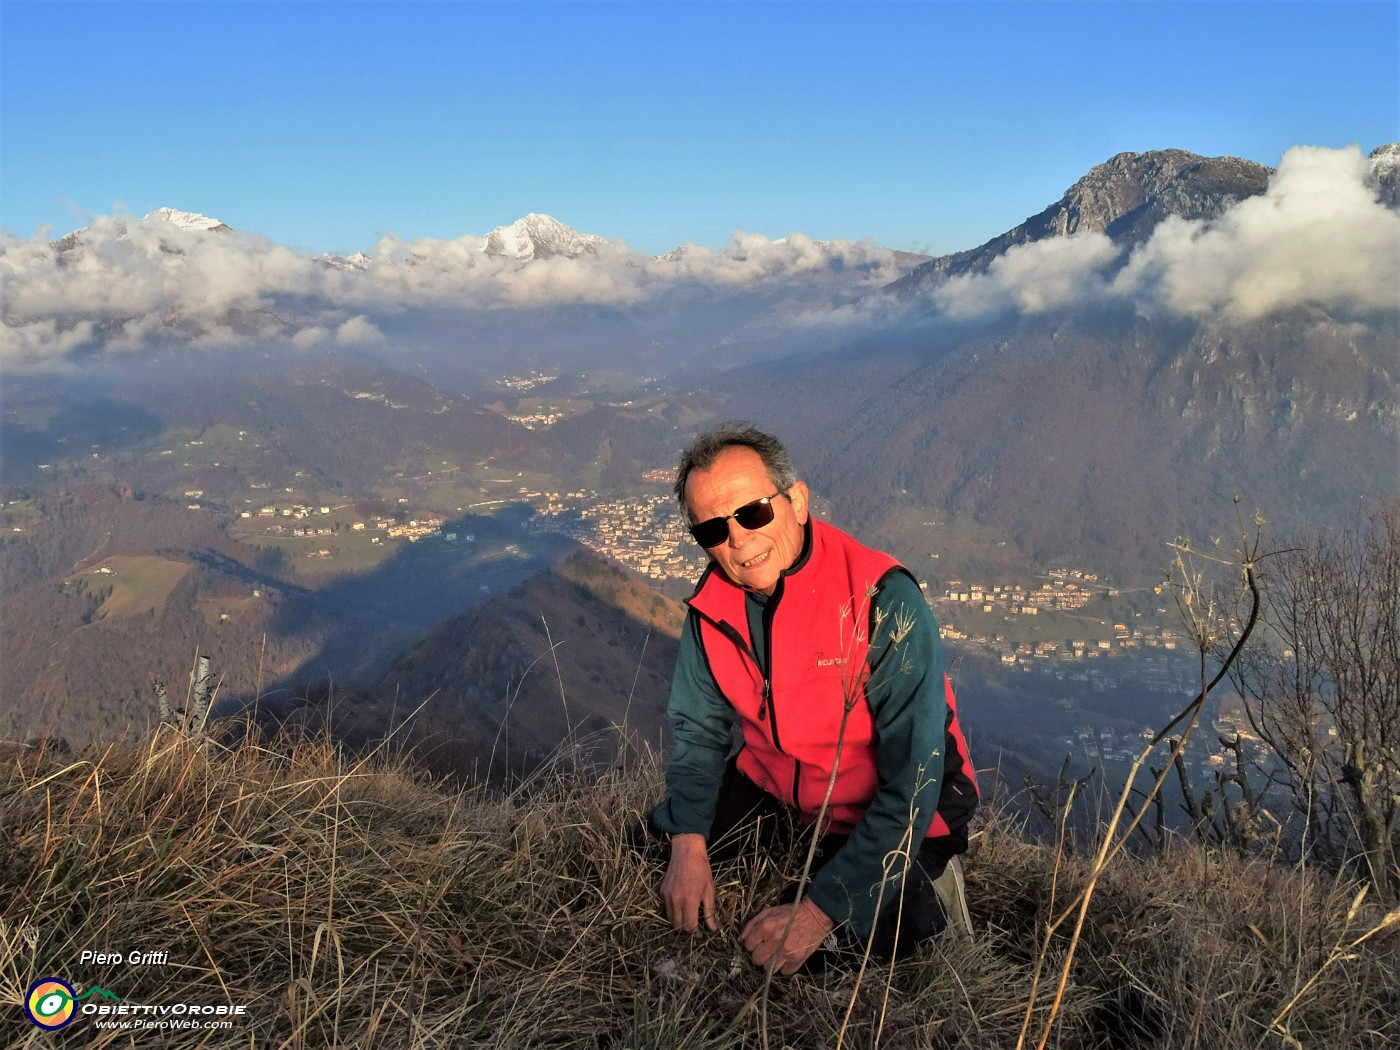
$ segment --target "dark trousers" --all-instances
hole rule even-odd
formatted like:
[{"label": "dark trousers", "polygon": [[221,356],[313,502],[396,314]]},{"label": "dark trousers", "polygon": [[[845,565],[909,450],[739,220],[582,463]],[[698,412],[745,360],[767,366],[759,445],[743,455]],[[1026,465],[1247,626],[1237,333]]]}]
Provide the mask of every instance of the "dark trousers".
[{"label": "dark trousers", "polygon": [[[797,850],[797,865],[782,899],[788,903],[796,897],[800,867],[810,846],[811,828],[802,826],[796,812],[751,782],[731,759],[726,769],[717,800],[715,819],[707,842],[711,863]],[[902,890],[893,880],[886,890],[870,943],[873,958],[888,959],[908,952],[913,946],[940,933],[949,924],[934,889],[934,882],[944,871],[951,858],[966,851],[968,843],[965,827],[945,836],[924,839],[913,856]],[[813,875],[848,841],[846,834],[828,833],[818,839],[814,860]],[[839,952],[864,952],[866,942],[842,926],[838,934]],[[817,966],[829,960],[813,958]]]}]

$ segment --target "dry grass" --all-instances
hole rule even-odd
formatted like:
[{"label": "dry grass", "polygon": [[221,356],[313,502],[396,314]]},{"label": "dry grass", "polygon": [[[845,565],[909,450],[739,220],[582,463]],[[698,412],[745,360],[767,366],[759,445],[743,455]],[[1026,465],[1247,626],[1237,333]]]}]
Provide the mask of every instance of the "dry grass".
[{"label": "dry grass", "polygon": [[[542,776],[509,796],[433,783],[400,761],[346,759],[331,745],[307,740],[226,748],[163,728],[145,747],[121,746],[69,756],[20,753],[6,757],[0,779],[0,1020],[7,1044],[116,1046],[733,1048],[760,1046],[758,999],[765,981],[738,949],[739,922],[775,885],[772,866],[739,864],[717,871],[724,930],[695,938],[670,931],[657,908],[658,861],[631,850],[624,833],[660,789],[657,769]],[[1396,1046],[1400,1038],[1400,938],[1394,925],[1356,943],[1384,919],[1347,885],[1182,845],[1160,858],[1120,857],[1099,879],[1051,1046],[1060,1047]],[[766,1012],[772,1046],[950,1047],[1005,1048],[1017,1042],[1045,924],[1083,887],[1090,861],[1027,842],[1015,822],[994,814],[976,836],[968,865],[969,894],[979,937],[972,943],[943,943],[892,968],[775,980]],[[30,1027],[17,1006],[31,980],[50,975],[112,989],[130,1003],[245,1003],[249,1015],[230,1031],[167,1036],[100,1031],[81,1018],[61,1037]],[[79,965],[82,950],[169,951],[167,966],[141,967]],[[1063,947],[1052,938],[1045,964]]]}]

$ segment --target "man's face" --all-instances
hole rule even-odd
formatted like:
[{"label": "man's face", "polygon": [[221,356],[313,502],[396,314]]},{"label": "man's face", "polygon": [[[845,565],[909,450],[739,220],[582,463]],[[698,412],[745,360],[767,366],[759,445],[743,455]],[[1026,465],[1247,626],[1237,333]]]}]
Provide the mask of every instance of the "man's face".
[{"label": "man's face", "polygon": [[[731,518],[728,522],[728,540],[707,550],[707,554],[735,584],[771,596],[782,571],[790,567],[801,553],[808,514],[808,489],[800,480],[789,491],[787,496],[773,499],[774,521],[754,531],[748,531]],[[730,515],[741,506],[774,494],[775,489],[759,454],[750,448],[739,446],[725,449],[709,469],[692,471],[686,482],[686,503],[692,523]]]}]

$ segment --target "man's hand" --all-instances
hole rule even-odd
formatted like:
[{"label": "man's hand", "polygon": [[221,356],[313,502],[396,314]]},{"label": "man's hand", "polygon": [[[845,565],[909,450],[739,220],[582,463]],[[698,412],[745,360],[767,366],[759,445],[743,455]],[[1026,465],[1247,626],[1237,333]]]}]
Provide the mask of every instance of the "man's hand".
[{"label": "man's hand", "polygon": [[[744,928],[741,935],[742,942],[756,965],[776,969],[785,976],[794,974],[819,947],[827,934],[835,927],[833,921],[807,897],[798,903],[771,907],[756,915]],[[794,908],[796,912],[785,941],[783,935]],[[783,948],[779,954],[780,940]]]},{"label": "man's hand", "polygon": [[712,931],[718,928],[715,912],[715,889],[704,835],[690,833],[671,835],[671,858],[660,888],[667,918],[675,928],[692,932],[698,931],[702,915],[705,927]]}]

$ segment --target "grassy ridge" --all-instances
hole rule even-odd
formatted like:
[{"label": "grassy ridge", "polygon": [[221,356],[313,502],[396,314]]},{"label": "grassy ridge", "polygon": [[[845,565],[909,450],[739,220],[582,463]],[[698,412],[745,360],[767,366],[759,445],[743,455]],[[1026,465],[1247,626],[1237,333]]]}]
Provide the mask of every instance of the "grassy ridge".
[{"label": "grassy ridge", "polygon": [[[552,772],[507,795],[431,782],[399,759],[348,759],[330,745],[309,739],[223,747],[163,728],[144,746],[121,745],[76,756],[17,750],[0,763],[0,1025],[6,1045],[705,1048],[773,1047],[1013,1047],[1032,999],[1035,1022],[1049,1009],[1062,942],[1040,945],[1045,922],[1067,904],[1084,878],[1085,860],[1025,840],[1016,824],[994,814],[978,831],[968,861],[969,896],[979,936],[971,943],[945,942],[892,968],[776,980],[762,1009],[764,981],[738,948],[740,920],[777,889],[781,876],[772,865],[743,863],[718,870],[722,932],[694,938],[669,930],[658,911],[659,863],[628,848],[624,831],[660,790],[655,764],[597,775]],[[1400,1040],[1400,938],[1377,907],[1354,903],[1355,887],[1181,844],[1157,859],[1122,858],[1099,879],[1051,1047],[1394,1047]],[[248,1015],[228,1031],[157,1036],[97,1030],[86,1017],[56,1035],[29,1026],[18,1005],[32,980],[60,976],[82,990],[98,983],[131,1003],[244,1003]],[[169,951],[164,966],[98,966],[78,963],[82,951]],[[1051,975],[1032,991],[1032,972],[1042,955]]]}]

